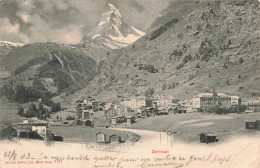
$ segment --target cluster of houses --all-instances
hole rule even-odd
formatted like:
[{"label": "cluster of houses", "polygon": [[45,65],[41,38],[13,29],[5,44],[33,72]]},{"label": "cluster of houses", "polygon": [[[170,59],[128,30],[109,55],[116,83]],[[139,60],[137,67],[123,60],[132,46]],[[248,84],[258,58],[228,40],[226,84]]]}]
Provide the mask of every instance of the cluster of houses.
[{"label": "cluster of houses", "polygon": [[23,118],[23,123],[18,123],[16,126],[17,133],[17,137],[23,138],[40,139],[45,139],[47,135],[47,131],[48,123],[44,121],[37,121],[37,122],[31,119],[27,118],[25,118],[24,120]]},{"label": "cluster of houses", "polygon": [[226,94],[222,93],[216,93],[215,95],[212,93],[200,93],[195,97],[194,97],[192,101],[192,105],[193,109],[208,108],[217,106],[218,107],[229,107],[234,106],[241,105],[241,98],[238,96],[230,96]]},{"label": "cluster of houses", "polygon": [[94,125],[94,119],[101,119],[110,120],[110,125],[116,125],[122,123],[124,123],[129,126],[138,118],[153,116],[158,115],[163,115],[171,113],[186,113],[192,111],[192,105],[185,102],[180,102],[174,101],[174,98],[170,96],[169,97],[163,96],[157,96],[153,98],[148,98],[144,96],[136,96],[132,97],[128,96],[120,96],[118,100],[115,100],[111,102],[106,102],[98,101],[94,99],[90,97],[85,98],[82,100],[78,100],[74,108],[75,112],[80,113],[78,119],[82,120],[83,125],[93,127]]},{"label": "cluster of houses", "polygon": [[[77,101],[75,107],[75,112],[80,108],[81,112],[80,113],[79,119],[81,119],[84,125],[92,127],[94,126],[94,119],[101,119],[110,120],[111,125],[116,125],[121,123],[125,123],[126,125],[130,125],[135,122],[136,119],[140,118],[153,116],[158,115],[166,115],[170,113],[178,114],[185,113],[195,112],[201,109],[206,109],[212,107],[230,107],[240,105],[244,103],[239,96],[232,96],[222,93],[200,93],[191,99],[182,101],[181,101],[171,96],[157,95],[153,97],[137,96],[122,95],[118,95],[118,99],[111,102],[106,102],[98,101],[94,99],[89,96],[86,98]],[[253,103],[255,103],[259,108],[260,99]]]},{"label": "cluster of houses", "polygon": [[[245,105],[248,108],[259,109],[260,103],[260,98],[241,99],[239,96],[232,96],[222,93],[199,93],[191,99],[181,101],[171,96],[157,95],[153,97],[121,95],[118,95],[118,99],[110,102],[105,102],[96,100],[89,96],[76,102],[74,110],[78,115],[77,125],[81,124],[90,127],[95,127],[95,119],[100,119],[108,121],[112,127],[123,123],[126,126],[130,126],[140,118],[156,116],[157,115],[168,115],[169,113],[178,114],[195,112],[201,109],[205,109],[213,107],[229,107],[241,105]],[[48,129],[48,125],[51,125],[51,122],[41,121],[43,120],[24,119],[23,122],[13,126],[16,130],[18,139],[19,138],[41,139],[42,140],[47,139]],[[119,143],[123,142],[120,136],[114,134],[109,136],[104,133],[100,132],[96,134],[96,139],[98,143]],[[200,141],[203,143],[217,142],[217,135],[209,132],[200,133]],[[245,123],[246,129],[253,129],[260,130],[260,120],[254,121],[246,121]],[[63,141],[62,137],[52,134],[52,140]]]},{"label": "cluster of houses", "polygon": [[19,124],[13,126],[16,130],[17,134],[17,138],[26,138],[31,139],[46,140],[47,138],[47,134],[51,134],[50,135],[54,141],[63,141],[63,138],[60,136],[55,135],[48,130],[48,122],[40,120],[36,120],[29,118],[24,118],[22,123],[17,123]]},{"label": "cluster of houses", "polygon": [[248,109],[252,109],[255,111],[259,111],[260,101],[260,97],[256,98],[244,98],[242,99],[238,96],[232,96],[222,93],[215,93],[217,94],[209,93],[200,93],[192,99],[192,107],[195,111],[199,109],[205,109],[215,107],[230,107],[234,106],[243,105],[247,106]]}]

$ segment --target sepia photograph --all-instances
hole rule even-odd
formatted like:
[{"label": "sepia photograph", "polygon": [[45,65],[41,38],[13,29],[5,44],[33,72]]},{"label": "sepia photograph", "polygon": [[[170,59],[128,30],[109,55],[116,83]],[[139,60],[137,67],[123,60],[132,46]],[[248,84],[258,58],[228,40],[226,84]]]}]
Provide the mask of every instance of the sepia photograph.
[{"label": "sepia photograph", "polygon": [[0,168],[176,168],[260,168],[260,0],[0,0]]}]

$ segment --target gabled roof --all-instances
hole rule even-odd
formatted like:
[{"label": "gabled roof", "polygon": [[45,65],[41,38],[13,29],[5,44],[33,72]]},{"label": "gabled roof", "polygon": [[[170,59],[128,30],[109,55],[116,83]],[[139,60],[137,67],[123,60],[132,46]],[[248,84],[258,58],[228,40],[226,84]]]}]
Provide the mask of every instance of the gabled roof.
[{"label": "gabled roof", "polygon": [[98,134],[102,134],[106,135],[106,133],[101,132],[97,132],[96,135]]},{"label": "gabled roof", "polygon": [[116,134],[113,134],[109,136],[109,138],[113,136],[117,136],[121,138],[121,136]]},{"label": "gabled roof", "polygon": [[217,134],[210,132],[202,132],[204,133],[200,133],[208,136],[217,136]]},{"label": "gabled roof", "polygon": [[81,112],[86,113],[88,112],[89,113],[94,113],[94,111],[92,110],[84,110]]}]

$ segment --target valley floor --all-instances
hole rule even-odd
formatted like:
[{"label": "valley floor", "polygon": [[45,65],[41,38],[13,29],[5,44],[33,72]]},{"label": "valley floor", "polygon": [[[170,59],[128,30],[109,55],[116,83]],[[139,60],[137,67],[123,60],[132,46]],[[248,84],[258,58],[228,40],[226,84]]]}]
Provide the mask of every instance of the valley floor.
[{"label": "valley floor", "polygon": [[172,114],[161,116],[150,117],[143,119],[139,120],[134,124],[132,125],[131,129],[150,130],[155,131],[166,132],[172,136],[179,141],[191,143],[200,143],[199,134],[203,132],[211,132],[216,133],[220,143],[227,140],[232,137],[237,136],[243,135],[252,136],[260,132],[255,130],[246,130],[245,125],[245,120],[251,121],[260,120],[260,113],[235,114],[216,115],[216,114],[191,113],[190,113],[186,114],[178,114],[176,115]]},{"label": "valley floor", "polygon": [[[141,139],[132,146],[123,145],[121,146],[106,146],[98,144],[86,144],[59,142],[57,142],[47,147],[43,141],[27,140],[22,140],[16,143],[14,142],[1,142],[0,147],[3,152],[7,152],[10,151],[16,154],[17,160],[10,162],[10,158],[4,157],[0,158],[0,166],[9,167],[16,167],[24,160],[24,165],[19,165],[19,167],[92,167],[119,167],[123,168],[134,167],[140,168],[151,167],[176,167],[190,168],[207,167],[222,168],[226,167],[233,168],[259,168],[259,152],[260,146],[259,135],[249,137],[241,136],[231,139],[230,141],[219,144],[213,144],[209,145],[203,144],[193,144],[174,141],[174,143],[170,143],[172,139],[167,139],[167,134],[154,131],[131,129],[126,129],[114,128],[118,131],[129,131],[141,135]],[[24,154],[30,153],[30,158],[21,159]],[[153,151],[166,151],[166,153],[156,153]]]}]

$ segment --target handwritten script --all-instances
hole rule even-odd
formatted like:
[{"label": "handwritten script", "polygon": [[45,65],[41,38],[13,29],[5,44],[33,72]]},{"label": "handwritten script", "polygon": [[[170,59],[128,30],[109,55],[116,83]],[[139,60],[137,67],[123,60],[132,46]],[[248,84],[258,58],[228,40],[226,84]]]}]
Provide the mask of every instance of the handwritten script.
[{"label": "handwritten script", "polygon": [[231,160],[231,155],[220,155],[212,153],[198,156],[197,155],[181,156],[169,155],[171,154],[150,157],[146,156],[147,157],[135,157],[131,156],[111,155],[99,155],[101,156],[85,155],[80,154],[78,155],[73,154],[59,155],[49,155],[42,152],[38,154],[34,154],[34,155],[29,152],[21,153],[15,151],[17,150],[12,150],[10,151],[4,151],[2,156],[5,160],[5,165],[12,164],[65,164],[70,161],[79,161],[86,162],[93,167],[98,168],[106,167],[117,168],[122,168],[132,166],[144,168],[159,167],[172,167],[176,168],[185,167],[192,167],[196,164],[206,163],[207,164],[214,164],[223,165],[227,163]]}]

